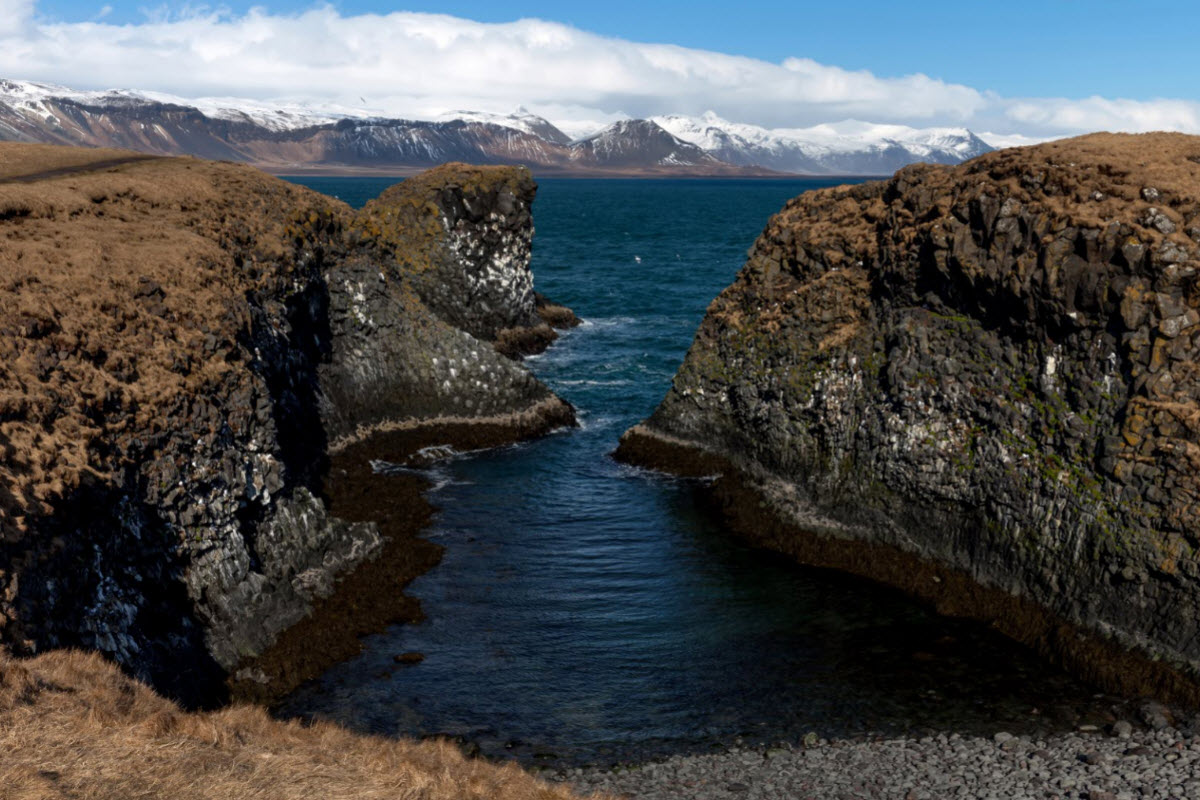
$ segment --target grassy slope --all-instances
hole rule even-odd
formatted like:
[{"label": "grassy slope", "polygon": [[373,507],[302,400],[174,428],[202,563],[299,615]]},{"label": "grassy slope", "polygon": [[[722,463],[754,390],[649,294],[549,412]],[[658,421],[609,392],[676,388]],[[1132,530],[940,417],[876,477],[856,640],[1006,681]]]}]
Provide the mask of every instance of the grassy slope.
[{"label": "grassy slope", "polygon": [[0,653],[0,798],[25,800],[86,797],[94,800],[157,797],[185,800],[192,798],[280,799],[289,798],[403,798],[407,800],[526,800],[566,800],[574,796],[566,788],[549,786],[511,764],[502,766],[465,758],[453,745],[439,741],[413,742],[357,735],[333,725],[274,721],[258,707],[236,706],[214,712],[189,714],[126,676],[96,655],[72,651],[56,651],[22,662]]}]

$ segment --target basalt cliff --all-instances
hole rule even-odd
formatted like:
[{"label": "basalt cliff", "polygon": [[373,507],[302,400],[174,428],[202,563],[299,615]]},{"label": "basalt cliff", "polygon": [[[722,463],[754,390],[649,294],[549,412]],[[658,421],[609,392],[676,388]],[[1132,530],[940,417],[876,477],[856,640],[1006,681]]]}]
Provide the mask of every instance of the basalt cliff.
[{"label": "basalt cliff", "polygon": [[[353,505],[333,514],[337,481],[370,487],[369,457],[402,460],[419,444],[478,446],[530,436],[573,422],[573,411],[504,352],[531,351],[554,338],[542,317],[563,323],[572,315],[535,297],[529,265],[534,182],[524,168],[447,165],[404,182],[356,214],[347,205],[240,165],[36,145],[0,145],[0,641],[20,654],[73,645],[99,651],[167,693],[194,702],[212,701],[231,673],[266,682],[253,662],[338,594],[343,578],[368,568],[389,550],[389,529]],[[375,493],[423,502],[392,485]],[[427,510],[399,509],[423,520]]]},{"label": "basalt cliff", "polygon": [[890,180],[811,192],[793,200],[767,224],[735,282],[712,303],[669,393],[650,419],[625,434],[618,454],[634,462],[691,474],[720,474],[713,486],[736,527],[753,540],[815,564],[853,571],[903,588],[948,612],[981,618],[1105,686],[1196,704],[1200,699],[1200,324],[1200,138],[1174,134],[1098,135],[988,154],[956,167],[921,165],[904,168]]}]

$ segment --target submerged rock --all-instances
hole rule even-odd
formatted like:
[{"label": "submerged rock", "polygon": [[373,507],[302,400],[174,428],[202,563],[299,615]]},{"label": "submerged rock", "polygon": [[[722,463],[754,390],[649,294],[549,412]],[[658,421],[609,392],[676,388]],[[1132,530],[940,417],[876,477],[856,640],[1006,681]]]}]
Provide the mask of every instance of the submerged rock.
[{"label": "submerged rock", "polygon": [[[573,421],[573,410],[523,369],[460,325],[485,335],[484,320],[535,320],[528,264],[532,183],[523,169],[443,167],[414,179],[417,186],[437,187],[506,231],[456,227],[440,209],[413,228],[402,192],[357,214],[340,202],[238,165],[132,156],[118,152],[3,144],[0,163],[0,450],[0,641],[24,653],[71,645],[97,649],[171,694],[197,702],[213,699],[225,677],[254,659],[334,591],[341,576],[377,555],[385,544],[376,523],[333,518],[323,494],[330,454],[379,432],[437,424],[440,442],[479,422],[486,443],[530,436]],[[427,271],[468,285],[501,261],[511,293],[449,295],[422,300]],[[523,211],[503,187],[522,186]],[[461,192],[463,173],[472,175],[471,191]],[[401,249],[419,242],[421,258]]]},{"label": "submerged rock", "polygon": [[714,300],[667,397],[649,420],[625,434],[619,453],[631,461],[693,474],[725,473],[716,484],[736,527],[760,542],[811,562],[863,573],[934,601],[942,611],[980,617],[1107,686],[1197,703],[1200,662],[1200,372],[1200,252],[1185,232],[1200,224],[1200,138],[1171,134],[1097,135],[985,155],[959,167],[912,166],[887,181],[808,192],[771,219],[734,284]]}]

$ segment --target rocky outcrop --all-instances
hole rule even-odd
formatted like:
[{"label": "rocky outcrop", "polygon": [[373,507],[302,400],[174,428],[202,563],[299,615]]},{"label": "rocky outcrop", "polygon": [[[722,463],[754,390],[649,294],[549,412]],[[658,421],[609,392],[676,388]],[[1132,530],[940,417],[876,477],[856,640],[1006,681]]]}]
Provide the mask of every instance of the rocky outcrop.
[{"label": "rocky outcrop", "polygon": [[557,335],[538,315],[529,267],[533,229],[530,209],[536,188],[528,171],[520,168],[469,167],[455,163],[404,181],[369,203],[349,227],[346,237],[355,243],[355,255],[341,260],[329,279],[335,285],[329,317],[335,350],[323,373],[323,419],[334,450],[382,425],[410,424],[413,419],[491,417],[521,413],[540,404],[560,407],[551,393],[524,368],[501,356],[539,350],[535,345],[518,350],[507,346],[511,340],[536,341],[543,350]]},{"label": "rocky outcrop", "polygon": [[903,587],[949,612],[977,616],[1111,687],[1200,702],[1200,567],[1195,556],[1200,540],[1200,282],[1200,138],[1156,133],[1142,136],[1099,135],[989,154],[957,167],[913,166],[882,182],[817,191],[795,198],[767,224],[736,281],[714,301],[666,398],[648,421],[625,435],[620,452],[630,460],[684,472],[725,474],[715,485],[737,527],[757,541],[808,561],[850,570]]},{"label": "rocky outcrop", "polygon": [[[368,259],[365,282],[359,279],[347,296],[357,298],[374,276],[372,264],[383,263],[407,277],[407,284],[422,304],[442,320],[480,340],[493,342],[503,354],[514,356],[542,351],[556,338],[553,327],[541,318],[529,264],[533,231],[531,208],[536,188],[529,171],[456,165],[405,180],[366,205],[354,234],[374,247]],[[464,357],[475,358],[468,353],[446,353],[429,367],[446,374],[417,379],[425,384],[441,386]],[[394,342],[402,354],[407,347],[395,336],[375,337],[368,323],[362,329],[372,340]],[[471,398],[442,396],[433,400],[437,408],[450,408]],[[494,393],[489,398],[511,409],[512,403]]]},{"label": "rocky outcrop", "polygon": [[[458,228],[439,208],[409,234],[386,202],[356,215],[345,204],[236,165],[24,145],[0,147],[0,227],[7,243],[0,251],[0,349],[0,528],[0,638],[26,653],[70,644],[99,650],[170,693],[195,701],[210,699],[228,672],[262,652],[333,592],[341,575],[378,555],[387,539],[372,520],[344,521],[331,515],[323,493],[330,452],[379,430],[483,422],[515,439],[573,422],[572,410],[519,366],[421,302],[422,273],[435,268],[446,276],[502,263],[506,281],[528,287],[528,201],[518,216],[504,206],[502,186],[531,183],[523,169],[470,170],[474,188],[462,194],[462,166],[437,169],[419,180],[469,202],[477,214],[512,234],[506,238]],[[509,296],[488,296],[488,314],[528,319],[503,307]],[[398,254],[409,240],[421,242],[425,259]],[[478,299],[468,294],[458,305],[465,319]]]}]

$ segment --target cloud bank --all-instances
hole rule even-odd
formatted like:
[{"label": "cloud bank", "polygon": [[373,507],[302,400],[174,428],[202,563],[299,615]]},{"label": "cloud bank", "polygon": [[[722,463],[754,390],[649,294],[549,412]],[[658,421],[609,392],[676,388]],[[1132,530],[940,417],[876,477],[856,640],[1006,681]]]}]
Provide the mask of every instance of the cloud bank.
[{"label": "cloud bank", "polygon": [[347,16],[325,5],[294,16],[254,9],[243,15],[207,11],[172,17],[160,14],[129,26],[102,22],[63,23],[38,19],[33,0],[0,0],[0,76],[54,82],[77,88],[136,88],[193,97],[219,96],[368,109],[385,115],[427,118],[459,108],[504,112],[520,104],[565,124],[668,113],[697,114],[712,109],[723,117],[770,127],[796,127],[850,118],[915,125],[957,125],[1032,136],[1061,135],[1099,129],[1135,131],[1170,129],[1200,132],[1200,103],[1183,100],[1008,98],[919,74],[887,78],[795,57],[779,63],[663,44],[647,44],[595,35],[566,25],[534,19],[492,25],[448,16],[404,12]]},{"label": "cloud bank", "polygon": [[0,0],[0,37],[7,37],[21,34],[27,26],[33,12],[33,0]]}]

